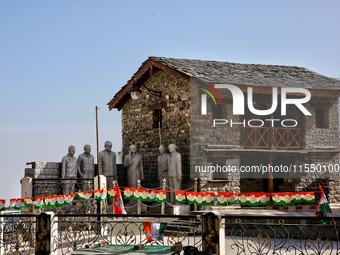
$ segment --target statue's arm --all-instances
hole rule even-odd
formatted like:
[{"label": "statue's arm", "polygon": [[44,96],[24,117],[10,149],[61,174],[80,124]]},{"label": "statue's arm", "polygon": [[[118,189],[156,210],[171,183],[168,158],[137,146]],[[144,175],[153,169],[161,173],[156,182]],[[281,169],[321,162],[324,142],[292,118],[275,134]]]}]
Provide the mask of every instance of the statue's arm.
[{"label": "statue's arm", "polygon": [[77,162],[77,169],[78,175],[82,178],[83,178],[83,174],[81,168],[81,163],[82,159],[81,156],[79,156]]},{"label": "statue's arm", "polygon": [[180,177],[181,179],[182,175],[182,171],[181,158],[181,154],[178,154],[176,158],[177,164],[176,163],[177,167],[177,173],[178,177]]},{"label": "statue's arm", "polygon": [[113,165],[113,174],[114,180],[117,180],[117,174],[116,159],[116,155],[114,152],[113,156],[114,154]]},{"label": "statue's arm", "polygon": [[144,180],[143,168],[142,157],[140,159],[140,168],[141,176],[141,180]]},{"label": "statue's arm", "polygon": [[65,178],[65,173],[66,175],[65,171],[66,167],[66,158],[64,157],[62,158],[61,167],[62,165],[61,170],[61,178]]}]

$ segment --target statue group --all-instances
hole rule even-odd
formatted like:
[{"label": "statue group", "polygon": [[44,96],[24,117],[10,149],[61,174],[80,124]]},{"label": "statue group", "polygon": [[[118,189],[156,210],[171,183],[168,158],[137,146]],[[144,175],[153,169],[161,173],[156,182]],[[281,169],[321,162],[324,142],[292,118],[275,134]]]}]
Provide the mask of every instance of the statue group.
[{"label": "statue group", "polygon": [[[93,179],[94,175],[94,157],[91,153],[91,145],[84,145],[84,153],[78,156],[78,161],[75,155],[75,146],[68,146],[68,154],[62,158],[61,178],[65,178],[64,182],[63,191],[64,194],[70,194],[74,192],[75,185],[77,181],[77,177],[84,179]],[[160,155],[158,157],[158,173],[159,185],[162,186],[164,178],[166,181],[166,186],[170,188],[173,191],[181,189],[182,173],[181,158],[181,154],[176,151],[176,145],[172,143],[168,147],[170,153],[165,153],[165,145],[160,145],[159,148]],[[99,153],[99,165],[100,173],[106,177],[106,190],[112,187],[112,181],[117,179],[116,156],[115,152],[112,151],[112,144],[110,141],[106,141],[104,145],[105,149]],[[123,165],[127,170],[128,187],[137,188],[137,180],[144,180],[142,157],[137,151],[136,145],[131,144],[129,153],[124,159]],[[91,182],[87,180],[82,180],[78,183],[82,191],[88,191],[93,189]],[[170,200],[171,203],[175,203],[175,193],[171,191]],[[108,202],[112,204],[112,198]]]}]

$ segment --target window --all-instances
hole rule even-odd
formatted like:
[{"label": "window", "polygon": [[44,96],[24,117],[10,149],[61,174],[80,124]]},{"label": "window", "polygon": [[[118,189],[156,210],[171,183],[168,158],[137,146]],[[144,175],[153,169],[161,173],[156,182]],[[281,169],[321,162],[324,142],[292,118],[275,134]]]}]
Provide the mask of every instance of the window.
[{"label": "window", "polygon": [[325,108],[316,108],[315,111],[316,124],[316,128],[329,128],[329,109]]},{"label": "window", "polygon": [[153,128],[162,128],[162,109],[155,109],[153,112]]}]

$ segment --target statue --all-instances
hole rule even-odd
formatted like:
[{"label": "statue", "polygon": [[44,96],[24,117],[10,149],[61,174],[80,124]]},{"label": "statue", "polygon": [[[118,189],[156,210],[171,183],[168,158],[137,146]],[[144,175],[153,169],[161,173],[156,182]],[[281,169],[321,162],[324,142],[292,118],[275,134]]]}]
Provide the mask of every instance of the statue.
[{"label": "statue", "polygon": [[[106,141],[104,145],[105,149],[99,153],[99,165],[100,173],[106,177],[106,189],[112,188],[113,186],[112,182],[113,180],[117,180],[116,159],[116,155],[112,150],[111,152],[112,147],[112,143],[110,141]],[[108,200],[108,204],[112,204],[112,200],[110,197]]]},{"label": "statue", "polygon": [[169,186],[168,171],[169,158],[169,154],[164,152],[166,151],[165,150],[164,145],[160,145],[159,148],[160,153],[161,153],[158,157],[158,177],[160,185],[161,188],[163,184],[163,179],[166,179],[166,185]]},{"label": "statue", "polygon": [[143,180],[144,178],[143,172],[142,157],[140,154],[136,153],[136,146],[131,144],[130,149],[130,153],[124,158],[124,162],[123,166],[128,168],[127,176],[128,180],[128,186],[133,188],[137,188],[137,180]]},{"label": "statue", "polygon": [[[169,168],[168,173],[170,188],[174,190],[180,190],[181,188],[182,173],[181,158],[181,154],[176,151],[176,145],[172,143],[172,144],[169,145],[170,158],[169,159]],[[175,203],[175,192],[171,192],[171,197],[170,201],[171,203]]]},{"label": "statue", "polygon": [[[89,178],[93,179],[94,177],[94,157],[91,153],[91,146],[87,144],[87,145],[84,146],[84,153],[78,156],[77,166],[78,174],[78,178]],[[93,189],[93,187],[90,180],[84,180],[80,181],[81,190],[84,191],[89,191]]]},{"label": "statue", "polygon": [[61,172],[61,178],[71,178],[76,180],[65,180],[64,183],[63,190],[63,194],[67,195],[68,194],[73,194],[77,176],[77,160],[75,156],[74,158],[75,151],[75,147],[71,145],[71,146],[68,147],[68,154],[62,158],[62,162],[61,163],[62,167]]}]

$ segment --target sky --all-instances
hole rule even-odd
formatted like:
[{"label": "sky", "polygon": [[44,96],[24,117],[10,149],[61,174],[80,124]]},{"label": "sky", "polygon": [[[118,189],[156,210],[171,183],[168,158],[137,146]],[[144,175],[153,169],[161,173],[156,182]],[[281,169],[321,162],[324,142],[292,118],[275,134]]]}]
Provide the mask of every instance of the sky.
[{"label": "sky", "polygon": [[65,0],[57,1],[1,0],[0,5],[0,150],[0,199],[20,198],[20,181],[23,177],[27,162],[37,161],[60,162],[70,144],[76,146],[76,156],[82,153],[84,144],[92,145],[92,154],[96,155],[96,122],[95,107],[98,106],[99,142],[100,150],[104,149],[104,141],[112,140],[114,151],[120,151],[122,146],[121,133],[121,113],[114,109],[109,112],[107,104],[121,87],[125,85],[141,64],[150,56],[222,61],[240,63],[284,65],[300,66],[333,78],[340,78],[340,14],[340,1],[297,0],[293,1],[252,0],[230,1],[185,1],[181,0],[163,1],[136,0],[122,1],[74,1]]}]

